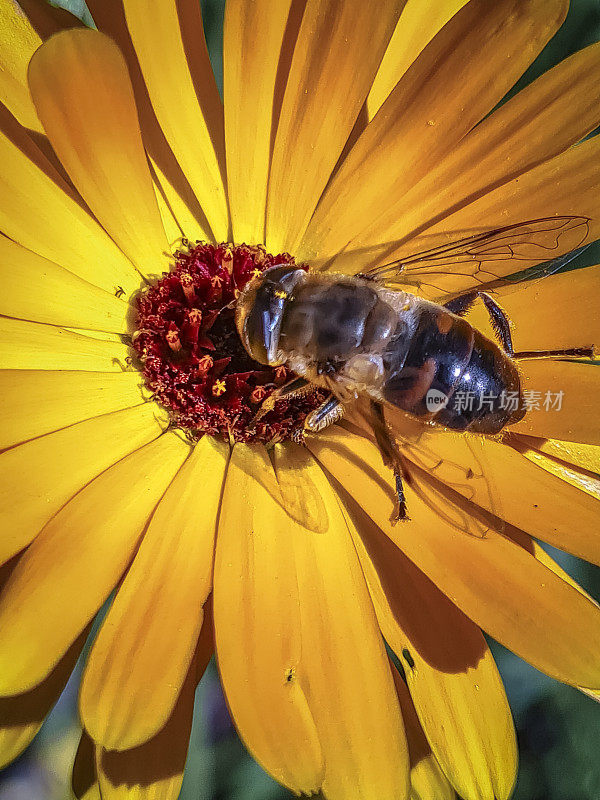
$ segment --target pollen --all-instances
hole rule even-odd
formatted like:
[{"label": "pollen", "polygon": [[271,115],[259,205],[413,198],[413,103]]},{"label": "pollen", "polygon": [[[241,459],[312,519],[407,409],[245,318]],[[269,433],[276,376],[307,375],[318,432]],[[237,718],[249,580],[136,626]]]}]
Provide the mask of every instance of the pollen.
[{"label": "pollen", "polygon": [[213,385],[212,390],[212,394],[217,397],[225,393],[226,389],[226,384],[224,380],[217,380]]},{"label": "pollen", "polygon": [[243,347],[235,326],[235,301],[248,282],[271,266],[296,263],[288,253],[271,255],[261,246],[185,242],[174,255],[171,269],[141,293],[137,301],[137,329],[131,338],[135,364],[143,373],[146,385],[153,398],[168,411],[172,428],[181,428],[192,442],[206,434],[229,441],[269,443],[291,439],[295,431],[302,428],[306,416],[324,400],[325,393],[320,390],[300,398],[275,402],[257,424],[253,423],[259,408],[276,389],[295,376],[284,366],[270,368],[253,361]]}]

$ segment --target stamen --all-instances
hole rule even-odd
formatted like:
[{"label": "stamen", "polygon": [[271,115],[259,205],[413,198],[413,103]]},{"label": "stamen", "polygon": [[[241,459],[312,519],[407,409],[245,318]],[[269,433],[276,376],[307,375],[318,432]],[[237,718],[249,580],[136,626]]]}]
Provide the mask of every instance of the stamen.
[{"label": "stamen", "polygon": [[257,386],[252,392],[250,396],[251,402],[257,404],[262,402],[266,398],[267,394],[267,389],[263,386]]},{"label": "stamen", "polygon": [[305,417],[323,402],[326,394],[320,390],[302,397],[278,401],[272,409],[262,417],[259,425],[249,426],[261,405],[275,389],[289,381],[294,375],[283,365],[273,369],[254,362],[243,348],[234,323],[236,298],[249,280],[276,264],[294,264],[294,259],[288,254],[270,255],[260,246],[195,243],[187,243],[175,254],[173,268],[140,295],[138,302],[138,329],[131,337],[146,383],[154,398],[169,411],[172,426],[184,429],[193,442],[206,433],[233,442],[273,442],[291,439],[294,431],[302,427]]},{"label": "stamen", "polygon": [[216,398],[226,392],[226,384],[224,380],[218,380],[213,384],[212,391],[213,394]]}]

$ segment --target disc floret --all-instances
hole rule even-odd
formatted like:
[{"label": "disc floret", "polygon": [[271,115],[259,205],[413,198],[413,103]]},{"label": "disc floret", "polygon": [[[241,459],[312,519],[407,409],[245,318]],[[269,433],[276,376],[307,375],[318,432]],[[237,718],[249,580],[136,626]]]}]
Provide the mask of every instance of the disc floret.
[{"label": "disc floret", "polygon": [[289,401],[281,401],[255,425],[251,424],[262,402],[277,388],[293,377],[285,366],[270,368],[253,361],[243,347],[235,328],[234,313],[237,296],[249,281],[271,266],[296,263],[287,252],[272,256],[261,246],[196,243],[185,243],[175,254],[172,269],[141,293],[137,301],[138,321],[133,343],[146,384],[155,399],[168,411],[173,425],[184,430],[193,441],[206,434],[239,442],[275,442],[289,439],[301,426],[306,416],[322,401],[323,393],[319,392]]}]

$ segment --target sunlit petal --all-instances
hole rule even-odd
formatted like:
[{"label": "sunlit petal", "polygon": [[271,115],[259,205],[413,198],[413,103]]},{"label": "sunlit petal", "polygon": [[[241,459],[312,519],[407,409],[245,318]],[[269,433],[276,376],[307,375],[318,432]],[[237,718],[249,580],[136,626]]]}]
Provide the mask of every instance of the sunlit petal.
[{"label": "sunlit petal", "polygon": [[[223,180],[223,113],[206,48],[199,4],[193,0],[169,0],[153,4],[150,10],[144,0],[124,0],[127,23],[156,115],[164,133],[199,201],[217,240],[227,239],[229,225],[227,204]],[[181,30],[194,37],[195,51],[189,67]],[[195,66],[193,78],[190,72],[190,66]]]},{"label": "sunlit petal", "polygon": [[129,349],[126,345],[109,341],[95,339],[79,334],[73,333],[63,328],[0,316],[0,369],[52,370],[69,369],[89,371],[118,372],[127,368]]},{"label": "sunlit petal", "polygon": [[[108,749],[128,749],[143,743],[158,733],[171,713],[191,661],[203,620],[203,607],[212,588],[212,568],[215,530],[227,457],[226,446],[205,436],[187,460],[158,505],[133,562],[115,598],[92,649],[83,679],[80,700],[84,725],[96,741]],[[174,620],[177,625],[177,636],[171,636]]]},{"label": "sunlit petal", "polygon": [[516,739],[506,696],[492,656],[479,628],[454,606],[430,580],[411,563],[398,547],[380,531],[365,514],[356,518],[360,536],[355,543],[370,587],[382,633],[402,663],[413,701],[433,752],[460,795],[469,800],[483,800],[489,797],[508,798],[516,777],[517,761]]},{"label": "sunlit petal", "polygon": [[562,152],[579,141],[600,123],[600,45],[592,45],[565,60],[539,78],[503,105],[464,137],[446,156],[432,163],[427,173],[399,194],[384,193],[376,214],[357,224],[357,232],[349,246],[350,250],[376,244],[401,240],[433,224],[490,191]]},{"label": "sunlit petal", "polygon": [[160,257],[168,247],[141,138],[134,96],[125,61],[118,48],[109,38],[90,30],[70,30],[54,36],[37,51],[29,66],[29,86],[38,114],[54,148],[78,190],[102,225],[144,275],[161,272]]},{"label": "sunlit petal", "polygon": [[[600,266],[591,266],[538,280],[499,290],[495,293],[495,298],[505,312],[510,321],[514,350],[519,351],[558,349],[596,346],[600,352],[600,318],[597,312],[597,294],[600,283]],[[489,328],[489,318],[481,307],[476,306],[469,320],[477,327],[490,335],[494,335]]]},{"label": "sunlit petal", "polygon": [[0,694],[13,694],[27,691],[43,680],[106,599],[124,571],[150,514],[186,456],[189,449],[176,434],[167,433],[126,457],[88,484],[56,514],[21,558],[10,578],[0,600]]},{"label": "sunlit petal", "polygon": [[0,518],[4,533],[0,542],[0,562],[4,561],[29,543],[53,515],[83,486],[105,469],[158,436],[161,430],[156,407],[149,403],[91,419],[30,441],[0,454],[1,511]]},{"label": "sunlit petal", "polygon": [[393,668],[393,675],[401,710],[408,743],[411,769],[410,775],[411,785],[410,800],[455,800],[455,792],[432,752],[422,727],[407,687],[397,669]]},{"label": "sunlit petal", "polygon": [[23,441],[93,417],[137,405],[144,399],[142,395],[143,379],[137,372],[107,373],[68,371],[2,370],[0,374],[0,448],[8,447]]},{"label": "sunlit petal", "polygon": [[349,0],[308,0],[298,34],[282,105],[274,144],[267,202],[267,245],[272,251],[294,250],[306,227],[357,118],[406,0],[382,0],[375,15],[370,5]]},{"label": "sunlit petal", "polygon": [[107,751],[100,748],[96,749],[96,767],[102,800],[177,800],[181,787],[191,730],[194,701],[194,691],[197,683],[195,665],[192,664],[171,715],[162,729],[155,737],[138,747],[123,751]]},{"label": "sunlit petal", "polygon": [[0,181],[0,228],[3,233],[25,247],[62,266],[85,280],[110,292],[121,286],[128,294],[136,290],[140,283],[140,275],[104,231],[76,201],[71,190],[35,144],[18,129],[15,123],[6,118],[0,108],[1,127],[0,136],[0,161],[3,165]]},{"label": "sunlit petal", "polygon": [[[563,21],[567,4],[562,0],[500,0],[491,6],[488,0],[471,0],[443,29],[425,49],[386,100],[380,111],[366,129],[328,186],[311,221],[302,245],[301,254],[329,256],[342,248],[370,221],[375,221],[425,175],[495,106],[540,51]],[[482,48],[489,55],[481,60]]]},{"label": "sunlit petal", "polygon": [[[600,179],[600,136],[595,136],[490,191],[416,236],[392,252],[388,251],[385,261],[454,241],[470,234],[530,220],[546,219],[558,216],[584,216],[590,219],[587,241],[592,242],[600,236],[600,194],[597,190]],[[533,259],[494,259],[493,272],[495,276],[509,275],[540,262],[563,255],[577,245],[564,236],[550,254],[544,250]],[[436,276],[437,295],[444,291],[454,292],[480,286],[480,282],[473,278],[459,278],[448,266],[446,275]]]},{"label": "sunlit petal", "polygon": [[529,447],[547,455],[559,462],[564,462],[568,465],[572,465],[582,471],[587,471],[600,474],[600,446],[570,442],[560,440],[531,437],[519,434],[518,441]]},{"label": "sunlit petal", "polygon": [[[498,640],[547,674],[574,685],[596,688],[600,685],[600,666],[595,655],[600,644],[600,610],[519,547],[490,528],[482,537],[461,531],[437,512],[433,495],[427,502],[407,484],[405,488],[411,522],[401,526],[393,526],[390,521],[395,505],[394,491],[389,470],[381,465],[381,456],[376,447],[362,437],[342,432],[323,433],[309,441],[309,447],[332,475],[345,487],[348,493],[421,570],[469,617]],[[510,575],[510,591],[506,592],[508,575]]]},{"label": "sunlit petal", "polygon": [[74,27],[82,24],[79,19],[68,12],[50,5],[42,0],[0,0],[0,100],[11,112],[22,125],[39,133],[44,133],[30,97],[27,82],[27,69],[30,58],[41,43],[42,39],[64,27]]},{"label": "sunlit petal", "polygon": [[238,444],[233,450],[225,485],[216,545],[214,587],[215,636],[220,674],[232,714],[246,744],[254,756],[278,780],[299,792],[312,793],[320,787],[323,776],[323,756],[314,720],[309,708],[304,679],[298,674],[294,681],[286,681],[286,675],[299,664],[301,656],[300,601],[290,537],[293,523],[269,492],[254,476],[274,474],[265,451]]},{"label": "sunlit petal", "polygon": [[[511,430],[530,435],[598,445],[600,441],[600,418],[597,412],[597,400],[600,389],[600,376],[595,365],[548,359],[522,361],[523,392],[531,402],[531,407],[521,422],[511,426]],[[545,407],[544,402],[548,391],[560,396],[560,403],[556,401]]]},{"label": "sunlit petal", "polygon": [[128,305],[122,300],[81,279],[56,264],[33,253],[0,234],[0,258],[2,262],[2,293],[0,297],[0,314],[16,318],[70,327],[89,328],[106,331],[127,331]]},{"label": "sunlit petal", "polygon": [[[165,213],[161,206],[161,214],[166,232],[172,214],[181,230],[173,238],[169,238],[169,244],[174,245],[176,237],[185,236],[191,240],[212,238],[208,224],[188,182],[171,149],[159,124],[153,109],[126,23],[124,6],[121,0],[88,0],[87,4],[98,30],[108,35],[117,43],[127,62],[130,76],[133,86],[143,139],[155,173],[155,182],[160,196],[164,195],[169,211]],[[194,36],[193,29],[190,36]]]},{"label": "sunlit petal", "polygon": [[426,4],[419,0],[408,0],[402,13],[373,83],[367,101],[368,117],[372,119],[394,87],[419,54],[449,19],[464,6],[467,0],[438,0],[431,4]]},{"label": "sunlit petal", "polygon": [[29,744],[39,730],[45,718],[60,696],[81,652],[85,639],[84,633],[73,644],[43,682],[25,694],[0,698],[0,769],[16,758]]},{"label": "sunlit petal", "polygon": [[[266,197],[274,115],[277,111],[274,99],[280,52],[292,4],[291,0],[236,0],[226,4],[224,31],[224,93],[228,188],[234,239],[243,242],[263,242],[264,236]],[[265,47],[256,47],[257,38],[269,44]]]},{"label": "sunlit petal", "polygon": [[324,795],[336,800],[355,798],[368,800],[372,797],[391,800],[404,796],[408,777],[408,753],[392,683],[378,625],[357,555],[352,543],[352,523],[343,516],[338,499],[321,468],[302,447],[289,445],[276,447],[275,462],[277,474],[290,470],[295,475],[305,475],[321,495],[327,508],[329,520],[328,528],[323,532],[311,532],[297,525],[292,532],[294,553],[300,600],[303,649],[298,674],[300,681],[304,672],[309,688],[309,703],[317,728],[325,761]]}]

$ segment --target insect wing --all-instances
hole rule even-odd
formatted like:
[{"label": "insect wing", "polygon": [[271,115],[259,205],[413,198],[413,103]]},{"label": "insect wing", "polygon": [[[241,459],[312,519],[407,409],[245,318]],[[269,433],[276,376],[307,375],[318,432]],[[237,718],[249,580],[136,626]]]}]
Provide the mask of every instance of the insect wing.
[{"label": "insect wing", "polygon": [[[431,429],[392,406],[386,405],[386,421],[406,461],[405,484],[442,519],[457,531],[478,538],[484,538],[490,527],[501,531],[504,524],[500,516],[500,504],[497,494],[486,475],[477,450],[477,442],[462,434],[458,437],[451,432],[449,441],[460,446],[451,448],[455,453],[441,452],[434,442],[439,440],[430,441]],[[363,402],[359,402],[342,426],[372,438],[370,416]],[[410,518],[410,501],[407,510]],[[436,435],[444,434],[437,429]],[[491,512],[493,523],[489,518]]]},{"label": "insect wing", "polygon": [[[451,243],[440,245],[387,263],[362,272],[361,275],[392,285],[427,287],[442,295],[449,293],[448,279],[455,283],[461,277],[472,287],[474,282],[487,291],[547,276],[557,271],[571,261],[587,247],[584,243],[589,234],[589,218],[576,216],[563,216],[534,220],[470,235]],[[514,264],[515,269],[507,275],[506,261]],[[528,261],[534,267],[524,268]]]}]

